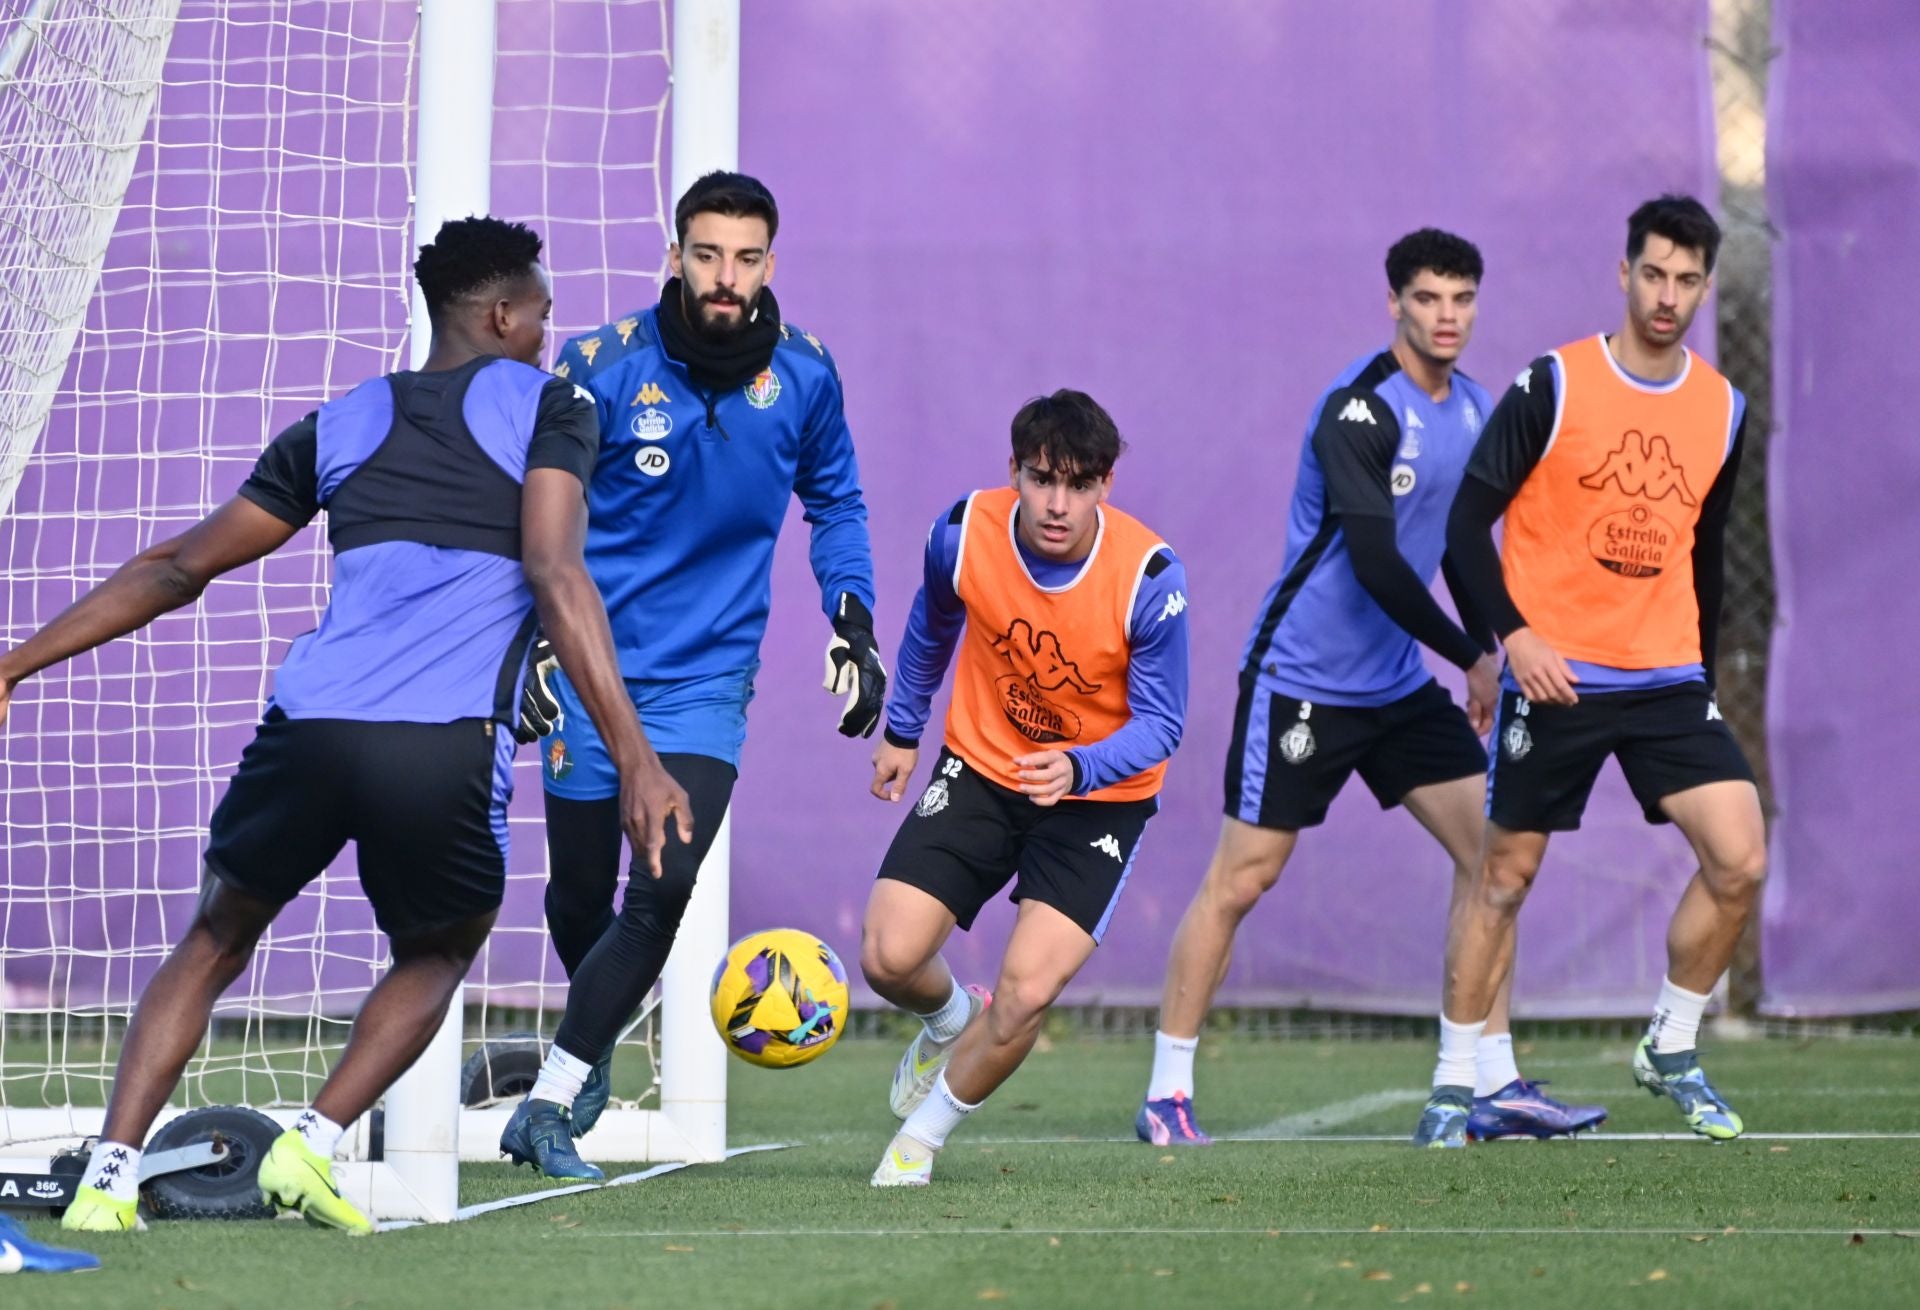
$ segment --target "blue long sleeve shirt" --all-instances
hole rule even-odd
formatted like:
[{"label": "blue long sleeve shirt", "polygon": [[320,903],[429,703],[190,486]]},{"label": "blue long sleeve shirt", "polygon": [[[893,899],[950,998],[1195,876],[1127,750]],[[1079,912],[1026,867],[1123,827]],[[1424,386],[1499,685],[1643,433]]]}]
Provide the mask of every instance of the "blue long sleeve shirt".
[{"label": "blue long sleeve shirt", "polygon": [[810,558],[825,615],[833,616],[843,590],[875,607],[867,517],[837,369],[818,338],[786,324],[769,366],[749,384],[713,394],[698,387],[662,346],[655,306],[567,342],[554,373],[586,386],[597,404],[602,442],[589,491],[588,567],[604,596],[624,677],[651,680],[688,679],[753,667],[770,609],[773,549],[791,497],[799,496],[810,531]]}]

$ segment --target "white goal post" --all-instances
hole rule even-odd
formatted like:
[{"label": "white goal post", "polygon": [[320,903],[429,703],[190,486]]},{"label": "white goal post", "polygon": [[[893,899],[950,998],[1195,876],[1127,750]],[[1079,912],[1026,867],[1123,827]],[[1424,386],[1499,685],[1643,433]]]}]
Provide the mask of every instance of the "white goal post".
[{"label": "white goal post", "polygon": [[[316,34],[313,24],[338,23],[385,61],[408,57],[406,87],[413,91],[410,132],[379,128],[382,162],[410,172],[411,207],[385,220],[386,249],[376,270],[357,270],[351,279],[380,285],[361,288],[410,306],[402,324],[387,320],[363,334],[368,349],[356,357],[348,332],[327,343],[326,369],[307,376],[296,393],[274,386],[274,363],[258,388],[258,411],[264,420],[271,402],[322,400],[369,374],[423,360],[428,336],[425,316],[410,278],[411,253],[447,219],[496,209],[492,185],[505,168],[519,168],[509,189],[498,194],[498,213],[536,223],[549,216],[547,188],[570,185],[567,163],[548,154],[548,140],[592,117],[590,107],[564,106],[574,118],[549,113],[545,129],[526,129],[532,115],[519,113],[513,138],[505,143],[491,125],[508,122],[491,72],[510,58],[537,59],[540,52],[497,47],[501,16],[518,5],[522,21],[533,6],[570,21],[601,16],[583,0],[419,0],[417,30],[394,37],[391,0],[323,0],[319,6],[288,0],[248,0],[245,12],[222,12],[213,0],[183,0],[159,0],[86,0],[89,13],[121,16],[107,25],[114,35],[146,40],[148,109],[175,21],[240,24],[260,16],[297,29],[324,60],[333,33]],[[118,943],[121,925],[102,907],[99,928],[77,924],[96,891],[80,874],[61,872],[58,842],[34,839],[30,828],[43,803],[31,793],[47,770],[42,753],[17,752],[0,758],[6,781],[0,863],[16,853],[44,850],[45,861],[21,859],[14,874],[0,871],[0,996],[7,1000],[0,1026],[0,1170],[39,1160],[98,1132],[105,1113],[98,1107],[111,1066],[115,1025],[125,1020],[140,978],[151,971],[166,943],[153,940],[150,921],[138,948]],[[441,1222],[457,1217],[459,1161],[498,1161],[497,1141],[515,1099],[502,1095],[486,1106],[463,1106],[463,1061],[477,1042],[519,1025],[491,1017],[508,1005],[551,1035],[562,981],[543,974],[531,984],[503,976],[484,955],[462,1001],[454,1005],[429,1049],[386,1098],[377,1160],[374,1128],[367,1119],[351,1127],[335,1172],[344,1193],[378,1219]],[[289,1124],[325,1074],[327,1050],[336,1049],[354,996],[384,960],[384,946],[346,949],[328,936],[332,904],[352,896],[349,874],[339,892],[317,884],[311,893],[322,901],[316,924],[268,943],[282,955],[277,975],[263,962],[215,1016],[243,1035],[208,1044],[155,1130],[195,1106],[238,1098]],[[635,1108],[625,1101],[633,1091],[616,1080],[616,1101],[581,1145],[582,1153],[595,1161],[718,1161],[726,1152],[727,1053],[712,1031],[707,998],[711,973],[728,946],[730,820],[723,820],[665,970],[649,1043],[656,1071],[655,1108]],[[655,221],[670,235],[671,201],[704,171],[738,167],[739,0],[654,0],[662,37],[659,50],[635,52],[633,59],[654,58],[671,69],[671,184]],[[34,447],[51,402],[56,411],[126,403],[153,405],[157,398],[142,390],[129,402],[117,391],[92,394],[70,382],[73,392],[54,397],[78,337],[80,351],[106,349],[107,331],[82,319],[93,296],[106,297],[117,273],[110,259],[105,279],[99,274],[138,149],[153,151],[153,172],[164,175],[169,163],[152,135],[142,139],[147,114],[136,103],[134,120],[109,123],[120,153],[103,162],[98,140],[33,141],[34,149],[88,153],[94,171],[119,170],[113,194],[92,201],[91,266],[76,274],[67,267],[90,256],[85,252],[59,265],[64,283],[81,282],[64,293],[72,329],[56,354],[35,339],[41,354],[10,376],[30,375],[40,412],[22,419],[18,395],[0,395],[0,416],[16,422],[0,472],[0,489],[11,492],[11,480],[37,457]],[[12,516],[0,501],[0,565],[8,571],[0,588],[25,586],[24,580],[57,573],[77,586],[94,582],[132,550],[179,529],[182,514],[195,517],[230,492],[242,452],[203,442],[198,455],[165,456],[196,466],[200,503],[171,503],[139,517],[146,536],[111,560],[96,533],[87,555],[48,569],[45,556],[72,516],[44,492]],[[103,854],[98,875],[107,900],[124,895],[137,919],[144,904],[171,909],[157,917],[168,922],[191,895],[200,871],[180,854],[198,840],[177,822],[137,816],[130,831],[102,822],[100,843],[126,843],[130,873]],[[285,615],[301,616],[325,600],[325,543],[305,536],[289,546],[293,572],[231,582],[241,617],[256,609],[260,633],[239,654],[258,659],[258,693],[268,690],[265,668],[284,651]],[[606,216],[597,235],[602,248],[592,276],[569,262],[583,240],[543,228],[564,302],[556,316],[570,325],[590,325],[637,308],[636,282],[656,283],[665,263],[635,275],[606,253],[612,231],[632,229],[631,215]],[[211,717],[204,706],[194,732],[194,770],[186,780],[203,817],[233,766],[235,731],[259,707],[240,698]],[[103,674],[38,692],[43,702],[23,705],[4,732],[52,732],[51,723],[76,720]],[[332,322],[294,323],[293,295],[281,296],[271,234],[260,276],[270,287],[270,320],[252,327],[271,362],[276,349],[302,331],[325,337]],[[0,31],[0,51],[25,50],[47,21],[59,22],[63,0],[33,0],[12,31]],[[326,239],[333,228],[354,228],[347,201],[316,199],[300,221]],[[289,1076],[281,1052],[259,1053],[273,1024],[306,1023],[308,1033],[292,1050],[299,1067]],[[309,1002],[280,986],[288,952],[311,952],[314,995]],[[540,828],[517,805],[514,826],[517,868],[529,847],[544,851]],[[553,96],[565,99],[568,59],[580,59],[556,38],[549,61]],[[136,768],[123,788],[137,811],[142,778],[172,785],[167,767],[152,762]],[[145,329],[138,349],[159,355],[180,338],[173,325]],[[271,230],[291,202],[269,196],[247,223]],[[97,965],[101,988],[76,1001],[61,988]],[[530,919],[523,887],[514,929],[523,944],[539,928],[537,904]],[[0,308],[0,351],[18,353],[21,326]],[[0,643],[21,640],[26,607],[11,602]],[[321,162],[353,184],[357,165],[350,147]],[[157,198],[148,209],[154,250],[162,249],[169,227]],[[0,130],[12,111],[6,79],[21,62],[16,53],[0,71]],[[236,324],[219,320],[218,290],[206,326],[208,342],[231,336]],[[230,616],[222,613],[170,634],[220,632]],[[15,270],[0,266],[0,307],[19,284]],[[218,389],[218,347],[210,345],[204,385]],[[211,211],[231,213],[220,179],[212,179]],[[537,200],[517,183],[530,170],[540,173],[542,192]],[[388,119],[403,121],[402,100],[383,88]],[[225,437],[257,449],[272,431],[255,429],[250,435]],[[288,173],[301,172],[311,160],[287,147]],[[220,104],[218,64],[212,65],[207,104]],[[334,974],[349,953],[352,982],[338,983]],[[621,127],[640,126],[641,116],[664,105],[639,107]],[[81,463],[100,456],[77,443],[69,456]],[[7,254],[5,228],[15,218],[0,212],[0,255]],[[54,242],[34,234],[20,242],[37,250]],[[72,850],[86,842],[85,830],[75,821]],[[404,237],[405,259],[393,260],[391,247]],[[151,275],[157,283],[165,266],[156,252]],[[28,967],[11,973],[5,969],[9,954]],[[628,11],[607,17],[608,28],[633,16]],[[370,171],[364,171],[364,186],[386,185]],[[343,118],[362,109],[350,103],[334,112]],[[143,380],[140,385],[162,393],[170,386]],[[194,668],[219,662],[196,653]],[[218,284],[218,260],[209,259],[209,275]],[[313,82],[326,82],[325,68],[317,63]],[[136,703],[132,732],[143,732]],[[214,1088],[245,1087],[238,1097]],[[145,692],[135,673],[135,701]],[[653,166],[658,169],[657,123]],[[154,636],[155,646],[176,640]],[[36,924],[44,908],[45,932]]]}]

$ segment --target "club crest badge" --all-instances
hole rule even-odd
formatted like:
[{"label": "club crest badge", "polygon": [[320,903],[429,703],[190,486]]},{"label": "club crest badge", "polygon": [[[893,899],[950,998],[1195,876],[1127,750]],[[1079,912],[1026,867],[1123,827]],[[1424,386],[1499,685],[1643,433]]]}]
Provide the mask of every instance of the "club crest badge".
[{"label": "club crest badge", "polygon": [[1516,720],[1504,730],[1502,737],[1502,745],[1510,762],[1518,762],[1526,757],[1530,752],[1533,744],[1530,732],[1524,720]]},{"label": "club crest badge", "polygon": [[1316,739],[1308,721],[1312,711],[1312,703],[1302,701],[1298,719],[1279,739],[1279,748],[1284,759],[1290,764],[1297,765],[1302,763],[1313,755],[1317,747]]},{"label": "club crest badge", "polygon": [[930,817],[943,811],[949,803],[949,792],[948,783],[945,778],[936,778],[928,786],[916,804],[914,812],[920,817]]},{"label": "club crest badge", "polygon": [[781,394],[782,386],[776,374],[770,369],[764,369],[743,390],[749,404],[756,409],[764,410],[770,408],[777,400]]}]

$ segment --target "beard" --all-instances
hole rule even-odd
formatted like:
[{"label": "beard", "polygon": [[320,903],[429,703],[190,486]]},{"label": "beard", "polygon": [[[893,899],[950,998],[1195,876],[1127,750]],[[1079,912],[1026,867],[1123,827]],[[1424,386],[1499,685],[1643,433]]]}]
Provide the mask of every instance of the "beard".
[{"label": "beard", "polygon": [[[681,286],[682,305],[687,321],[700,336],[714,343],[726,343],[744,332],[754,321],[753,302],[735,297],[716,300],[711,296],[694,299],[684,280]],[[716,314],[713,307],[717,304],[739,306],[739,312],[730,316]]]}]

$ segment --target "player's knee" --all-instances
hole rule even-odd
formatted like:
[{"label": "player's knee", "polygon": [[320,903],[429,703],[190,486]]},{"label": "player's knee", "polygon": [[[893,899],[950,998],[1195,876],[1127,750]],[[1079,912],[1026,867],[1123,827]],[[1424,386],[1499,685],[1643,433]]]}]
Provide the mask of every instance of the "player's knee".
[{"label": "player's knee", "polygon": [[1477,885],[1478,899],[1482,904],[1503,914],[1514,914],[1524,902],[1540,866],[1538,859],[1526,855],[1497,853],[1489,856],[1482,868]]},{"label": "player's knee", "polygon": [[1003,979],[995,989],[993,1003],[984,1013],[990,1035],[1001,1044],[1023,1038],[1035,1031],[1059,993],[1063,984],[1053,978],[1029,978]]},{"label": "player's knee", "polygon": [[1266,860],[1243,859],[1219,862],[1211,871],[1206,885],[1209,896],[1216,906],[1237,921],[1251,911],[1261,898],[1276,882],[1280,871],[1279,864]]},{"label": "player's knee", "polygon": [[1766,851],[1763,841],[1755,841],[1742,845],[1729,853],[1717,854],[1711,864],[1703,867],[1710,889],[1721,900],[1746,901],[1755,897],[1764,881],[1767,864]]},{"label": "player's knee", "polygon": [[884,931],[869,931],[863,934],[860,962],[863,975],[869,986],[883,997],[906,987],[924,964],[925,959],[912,943]]},{"label": "player's knee", "polygon": [[671,943],[683,918],[692,893],[694,880],[692,873],[667,867],[660,878],[653,878],[645,869],[637,869],[630,873],[620,918],[622,931],[645,940]]},{"label": "player's knee", "polygon": [[251,958],[261,930],[210,917],[203,912],[196,916],[181,942],[180,950],[192,952],[210,973],[231,981],[244,969]]}]

